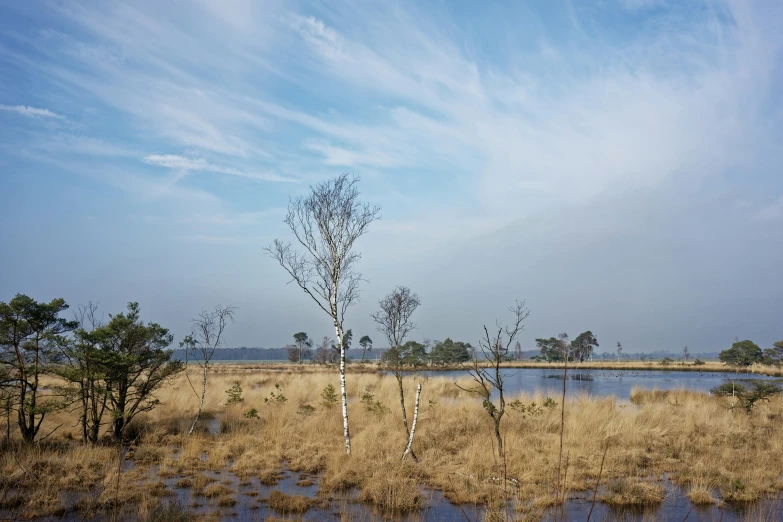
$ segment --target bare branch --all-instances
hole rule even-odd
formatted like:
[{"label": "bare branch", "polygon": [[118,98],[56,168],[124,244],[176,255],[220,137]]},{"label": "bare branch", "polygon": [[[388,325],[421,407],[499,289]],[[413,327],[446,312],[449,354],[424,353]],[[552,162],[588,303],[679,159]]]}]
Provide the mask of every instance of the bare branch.
[{"label": "bare branch", "polygon": [[[500,432],[500,424],[505,411],[504,383],[500,364],[505,361],[509,353],[510,348],[515,339],[524,329],[524,321],[530,314],[524,301],[516,301],[514,306],[508,308],[514,317],[514,321],[504,328],[498,320],[491,334],[488,327],[484,325],[484,336],[479,342],[479,351],[486,362],[480,362],[478,353],[474,352],[471,362],[471,367],[468,371],[476,383],[474,388],[459,388],[483,397],[483,406],[494,422],[499,456],[504,457],[502,438]],[[497,390],[498,398],[497,404],[492,401],[492,391]]]}]

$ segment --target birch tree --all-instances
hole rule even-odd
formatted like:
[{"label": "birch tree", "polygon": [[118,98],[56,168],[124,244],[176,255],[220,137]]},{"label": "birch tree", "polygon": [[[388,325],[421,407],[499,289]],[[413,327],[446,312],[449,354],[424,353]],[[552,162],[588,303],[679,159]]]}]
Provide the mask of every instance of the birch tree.
[{"label": "birch tree", "polygon": [[[493,421],[498,450],[498,456],[502,458],[504,454],[503,442],[501,432],[501,421],[505,412],[504,380],[501,370],[501,363],[506,360],[513,342],[524,329],[523,321],[531,314],[524,302],[517,301],[515,306],[508,308],[515,318],[510,325],[504,327],[498,321],[492,334],[484,324],[484,335],[479,344],[479,348],[472,356],[471,367],[468,371],[476,385],[470,388],[464,388],[458,385],[463,390],[480,396],[483,400],[483,407]],[[492,399],[493,390],[497,392],[498,398],[496,404]],[[478,355],[479,351],[484,360],[480,361]]]},{"label": "birch tree", "polygon": [[359,285],[362,279],[356,267],[362,255],[354,250],[355,241],[364,234],[371,223],[379,218],[380,207],[359,202],[358,178],[344,174],[312,187],[308,195],[290,199],[285,222],[294,236],[296,246],[277,239],[264,250],[282,266],[292,279],[332,320],[340,354],[339,368],[341,392],[343,428],[346,455],[351,453],[345,378],[346,347],[343,326],[346,310],[359,300]]},{"label": "birch tree", "polygon": [[198,393],[186,370],[185,375],[194,393],[199,400],[199,404],[196,416],[188,432],[188,437],[192,434],[202,413],[206,395],[208,371],[211,367],[211,361],[217,348],[221,346],[223,334],[229,322],[233,322],[236,307],[217,305],[212,312],[203,311],[193,320],[191,333],[180,343],[180,347],[184,349],[186,358],[186,365],[191,359],[200,367],[202,376],[201,393]]},{"label": "birch tree", "polygon": [[[379,331],[385,335],[390,347],[384,355],[386,364],[397,380],[402,414],[402,419],[406,434],[406,440],[410,439],[411,434],[407,419],[402,374],[405,358],[402,347],[405,337],[415,328],[415,324],[411,320],[412,314],[420,304],[419,297],[408,288],[403,286],[399,286],[379,302],[379,311],[371,315]],[[412,458],[416,461],[418,460],[411,448],[410,453]]]}]

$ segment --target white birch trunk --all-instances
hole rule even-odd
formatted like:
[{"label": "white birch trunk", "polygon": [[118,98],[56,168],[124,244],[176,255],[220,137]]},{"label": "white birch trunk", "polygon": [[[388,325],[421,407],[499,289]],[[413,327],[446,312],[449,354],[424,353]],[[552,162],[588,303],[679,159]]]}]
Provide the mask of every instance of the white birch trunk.
[{"label": "white birch trunk", "polygon": [[334,324],[337,338],[340,348],[340,363],[339,367],[341,394],[341,406],[342,412],[345,449],[347,455],[351,455],[351,446],[349,430],[349,426],[347,404],[347,398],[345,372],[345,348],[343,335],[341,326],[337,320],[337,308],[336,297],[332,303],[332,309],[334,320]]},{"label": "white birch trunk", "polygon": [[414,437],[417,422],[419,406],[419,401],[421,389],[421,385],[420,382],[417,386],[417,390],[415,400],[414,412],[413,419],[410,431],[410,434],[407,446],[402,456],[402,461],[411,452],[412,444]]},{"label": "white birch trunk", "polygon": [[202,412],[205,400],[205,396],[207,379],[207,367],[205,364],[203,370],[202,393],[200,399],[199,407],[197,413],[196,417],[193,422],[188,433],[189,437],[193,432],[199,419]]}]

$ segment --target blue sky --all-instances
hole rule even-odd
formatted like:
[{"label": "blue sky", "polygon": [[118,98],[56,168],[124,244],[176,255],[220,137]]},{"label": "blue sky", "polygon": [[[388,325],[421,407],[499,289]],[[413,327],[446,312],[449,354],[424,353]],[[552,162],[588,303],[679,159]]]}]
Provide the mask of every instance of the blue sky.
[{"label": "blue sky", "polygon": [[22,291],[42,300],[62,296],[73,305],[97,300],[106,312],[118,312],[128,300],[139,300],[144,316],[185,335],[189,318],[219,302],[241,308],[228,340],[232,344],[280,346],[301,329],[318,338],[330,334],[329,322],[261,251],[274,237],[288,238],[282,220],[289,196],[306,193],[309,185],[346,171],[360,175],[363,198],[383,207],[382,218],[359,243],[365,282],[362,302],[350,312],[347,326],[374,336],[369,316],[378,300],[396,285],[408,285],[423,298],[414,338],[477,340],[483,323],[501,319],[514,298],[526,299],[532,311],[523,342],[528,349],[536,337],[593,330],[605,347],[622,341],[627,351],[666,349],[718,350],[737,336],[768,345],[783,338],[783,182],[781,170],[783,7],[776,2],[627,0],[584,2],[330,2],[207,0],[156,2],[4,2],[0,8],[0,212],[4,228],[0,300]]}]

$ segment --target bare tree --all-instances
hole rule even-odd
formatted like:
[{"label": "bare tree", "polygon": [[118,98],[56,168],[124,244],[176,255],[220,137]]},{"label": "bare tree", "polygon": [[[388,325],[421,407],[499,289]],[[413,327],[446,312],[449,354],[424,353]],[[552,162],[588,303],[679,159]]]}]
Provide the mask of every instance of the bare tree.
[{"label": "bare tree", "polygon": [[689,358],[690,354],[690,352],[687,345],[683,347],[683,356],[685,361],[687,362]]},{"label": "bare tree", "polygon": [[188,432],[188,437],[192,434],[203,410],[207,385],[207,377],[215,351],[221,344],[224,331],[229,321],[233,322],[236,307],[217,305],[212,312],[203,311],[193,320],[191,333],[179,345],[185,350],[186,362],[192,359],[202,368],[202,381],[201,392],[199,395],[186,370],[185,374],[187,379],[199,402],[197,414]]},{"label": "bare tree", "polygon": [[618,362],[620,361],[620,357],[623,349],[621,343],[619,342],[617,342],[617,352]]},{"label": "bare tree", "polygon": [[[420,303],[419,297],[408,288],[403,286],[399,286],[379,302],[380,310],[371,315],[377,326],[378,330],[386,336],[390,347],[384,355],[384,360],[396,379],[398,384],[403,423],[405,428],[406,440],[410,439],[410,432],[406,412],[402,374],[405,357],[402,348],[404,338],[417,326],[411,320],[411,316]],[[410,454],[414,461],[418,460],[411,448]]]},{"label": "bare tree", "polygon": [[[478,395],[483,398],[483,406],[494,422],[494,432],[497,440],[498,454],[501,458],[504,456],[503,441],[500,430],[501,422],[505,412],[504,382],[501,370],[501,363],[507,359],[512,343],[515,339],[524,329],[523,321],[531,314],[526,307],[525,301],[517,302],[509,310],[514,316],[514,322],[505,327],[496,321],[496,329],[492,335],[484,324],[484,336],[479,343],[479,350],[474,353],[471,361],[472,367],[468,370],[477,385],[471,388],[459,388]],[[498,394],[498,401],[497,406],[492,400],[492,393],[495,389]],[[482,356],[486,363],[479,360],[478,351]]]},{"label": "bare tree", "polygon": [[340,383],[341,387],[343,427],[346,453],[351,453],[345,378],[345,345],[343,325],[346,310],[359,299],[359,284],[362,280],[355,266],[362,256],[353,250],[355,241],[364,234],[371,223],[379,218],[380,207],[358,202],[357,178],[344,174],[313,187],[307,197],[299,197],[290,200],[285,221],[303,252],[277,239],[265,251],[283,267],[297,285],[332,319],[340,352]]}]

